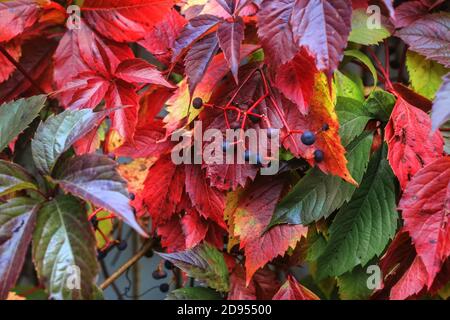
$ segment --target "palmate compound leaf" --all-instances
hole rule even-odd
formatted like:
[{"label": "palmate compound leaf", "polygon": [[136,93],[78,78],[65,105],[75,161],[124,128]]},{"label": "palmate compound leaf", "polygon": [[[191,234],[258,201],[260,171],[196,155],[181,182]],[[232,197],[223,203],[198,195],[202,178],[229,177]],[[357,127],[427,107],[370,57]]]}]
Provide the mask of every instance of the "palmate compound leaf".
[{"label": "palmate compound leaf", "polygon": [[331,224],[329,240],[325,250],[318,260],[318,275],[320,279],[326,276],[339,276],[359,265],[363,266],[374,257],[382,253],[389,240],[393,238],[397,229],[398,214],[396,210],[395,185],[395,179],[389,164],[385,158],[386,154],[384,146],[371,159],[366,173],[359,188],[355,192],[351,200],[342,207]]},{"label": "palmate compound leaf", "polygon": [[95,126],[106,114],[102,112],[96,113],[89,109],[77,110],[72,110],[68,109],[61,113],[50,117],[39,125],[32,143],[32,148],[33,158],[37,168],[43,173],[50,174],[59,157],[73,145],[78,140],[94,128]]},{"label": "palmate compound leaf", "polygon": [[[51,298],[59,300],[86,299],[93,299],[95,292],[94,285],[99,269],[96,257],[96,244],[93,230],[87,218],[87,214],[79,201],[71,196],[60,195],[51,201],[44,204],[38,213],[36,226],[33,236],[33,258],[39,278],[45,286]],[[76,288],[74,281],[74,274],[78,277],[80,288]]]},{"label": "palmate compound leaf", "polygon": [[47,96],[43,95],[39,95],[2,104],[0,107],[0,152],[15,138],[26,129],[37,116],[46,103]]},{"label": "palmate compound leaf", "polygon": [[449,156],[438,159],[416,173],[416,174],[406,188],[402,198],[399,204],[399,208],[402,212],[405,230],[408,231],[413,241],[417,254],[421,259],[426,270],[427,278],[427,287],[431,286],[445,259],[450,256],[450,224],[448,224],[448,215],[450,208],[450,158]]},{"label": "palmate compound leaf", "polygon": [[433,104],[432,117],[432,127],[433,131],[443,125],[446,121],[450,120],[450,72],[444,79],[444,81],[436,96],[436,98]]},{"label": "palmate compound leaf", "polygon": [[158,253],[162,258],[170,261],[190,276],[200,281],[205,282],[208,286],[221,292],[228,292],[229,288],[229,274],[227,266],[225,262],[223,254],[214,247],[206,243],[204,243],[190,250],[181,252],[168,254],[166,253]]},{"label": "palmate compound leaf", "polygon": [[283,255],[290,248],[294,248],[301,239],[307,232],[307,228],[299,225],[279,225],[267,230],[276,205],[281,195],[284,185],[283,178],[263,177],[253,183],[251,187],[242,194],[234,211],[230,213],[229,219],[230,229],[235,237],[240,239],[240,248],[244,249],[245,255],[246,279],[246,284],[249,285],[255,272],[269,262],[278,256]]},{"label": "palmate compound leaf", "polygon": [[450,67],[450,13],[442,12],[444,13],[439,13],[428,15],[397,32],[397,35],[410,46],[410,50],[414,51],[430,59],[438,62],[442,64],[446,67]]},{"label": "palmate compound leaf", "polygon": [[32,237],[32,233],[36,222],[36,214],[39,208],[39,203],[34,200],[26,198],[14,198],[5,203],[0,204],[0,300],[6,299],[9,291],[15,284],[19,277],[24,263],[28,247]]},{"label": "palmate compound leaf", "polygon": [[436,159],[442,156],[444,143],[440,132],[431,132],[431,120],[428,114],[412,105],[399,96],[385,131],[385,139],[389,148],[388,156],[389,162],[403,190],[411,178],[416,172]]},{"label": "palmate compound leaf", "polygon": [[129,194],[126,187],[126,183],[116,170],[118,164],[106,156],[95,154],[86,154],[84,155],[75,157],[66,161],[61,169],[56,175],[55,180],[65,191],[90,202],[99,208],[103,208],[108,211],[117,215],[143,236],[147,237],[146,233],[139,225],[136,220],[130,203]]},{"label": "palmate compound leaf", "polygon": [[31,175],[25,171],[22,167],[14,163],[8,162],[0,159],[0,197],[8,194],[14,192],[19,191],[25,189],[37,189],[35,182]]},{"label": "palmate compound leaf", "polygon": [[[270,226],[286,223],[291,224],[300,224],[307,225],[322,218],[326,218],[335,210],[350,200],[357,187],[344,181],[338,177],[324,174],[317,168],[312,168],[294,187],[288,195],[287,194],[276,207]],[[368,133],[363,133],[347,147],[348,168],[355,180],[360,183],[365,172],[369,159],[373,135]]]}]

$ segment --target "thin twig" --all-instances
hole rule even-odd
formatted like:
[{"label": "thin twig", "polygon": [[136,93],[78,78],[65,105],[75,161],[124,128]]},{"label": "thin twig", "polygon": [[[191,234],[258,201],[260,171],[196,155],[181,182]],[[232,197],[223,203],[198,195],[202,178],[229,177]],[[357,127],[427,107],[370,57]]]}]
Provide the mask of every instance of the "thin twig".
[{"label": "thin twig", "polygon": [[[118,300],[123,300],[123,297],[120,291],[115,282],[114,281],[111,285],[112,288],[115,293],[116,293]],[[111,277],[110,276],[106,265],[103,259],[102,261],[101,259],[100,263],[104,277],[107,278]]]},{"label": "thin twig", "polygon": [[123,265],[107,279],[99,286],[103,290],[107,288],[124,273],[131,267],[141,259],[145,254],[153,245],[153,239],[148,239],[143,245],[139,251],[129,260]]},{"label": "thin twig", "polygon": [[28,73],[9,53],[1,44],[0,46],[0,52],[18,69],[30,83],[40,94],[47,94],[40,86]]}]

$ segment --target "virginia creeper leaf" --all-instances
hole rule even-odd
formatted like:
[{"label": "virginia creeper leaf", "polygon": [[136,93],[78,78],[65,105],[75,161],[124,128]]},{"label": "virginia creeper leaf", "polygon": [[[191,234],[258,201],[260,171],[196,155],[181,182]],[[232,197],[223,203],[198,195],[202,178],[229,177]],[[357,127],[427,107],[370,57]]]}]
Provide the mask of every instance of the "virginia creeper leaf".
[{"label": "virginia creeper leaf", "polygon": [[450,255],[450,226],[447,222],[450,205],[450,156],[440,158],[418,171],[406,188],[402,198],[399,204],[399,209],[402,210],[402,216],[405,223],[404,227],[409,233],[412,239],[418,255],[421,259],[427,272],[427,279],[426,284],[430,288],[445,259]]},{"label": "virginia creeper leaf", "polygon": [[106,37],[119,42],[134,41],[142,39],[156,24],[163,20],[170,11],[176,1],[170,0],[85,0],[82,8],[84,16],[87,22],[100,33]]},{"label": "virginia creeper leaf", "polygon": [[240,56],[241,44],[244,38],[244,28],[245,26],[242,18],[239,17],[234,20],[236,21],[230,22],[226,21],[220,24],[217,31],[217,37],[221,48],[224,53],[226,59],[237,84],[238,82],[238,70],[240,62]]},{"label": "virginia creeper leaf", "polygon": [[39,208],[39,204],[34,200],[26,198],[14,198],[5,203],[0,204],[0,299],[5,299],[10,289],[14,286],[20,275],[22,268],[31,239],[36,220],[36,214]]},{"label": "virginia creeper leaf", "polygon": [[31,175],[24,169],[20,166],[14,163],[0,160],[0,196],[3,196],[7,194],[25,189],[37,189],[35,182]]},{"label": "virginia creeper leaf", "polygon": [[[86,299],[92,299],[94,295],[93,287],[99,270],[96,257],[96,246],[95,237],[85,211],[78,200],[70,196],[59,196],[44,205],[38,212],[36,228],[33,234],[33,258],[39,279],[44,283],[51,298],[59,300]],[[79,268],[80,289],[75,288],[71,290],[68,284],[75,271],[68,268]]]},{"label": "virginia creeper leaf", "polygon": [[339,132],[343,145],[346,146],[357,136],[363,131],[371,117],[364,107],[362,103],[356,100],[349,98],[342,97],[338,97],[336,105],[336,112],[338,116],[340,124]]},{"label": "virginia creeper leaf", "polygon": [[158,253],[162,258],[170,261],[190,276],[195,278],[200,281],[205,282],[208,286],[221,292],[227,292],[229,289],[229,275],[223,254],[215,248],[205,243],[187,251],[169,254],[163,253]]},{"label": "virginia creeper leaf", "polygon": [[31,0],[17,0],[15,1],[4,1],[0,2],[0,42],[5,42],[10,40],[24,32],[24,30],[32,26],[39,19],[39,7],[38,2]]},{"label": "virginia creeper leaf", "polygon": [[96,207],[104,209],[119,216],[128,224],[143,236],[147,236],[136,220],[132,208],[129,203],[129,194],[126,188],[126,183],[116,170],[118,164],[106,156],[95,154],[87,154],[72,158],[66,161],[61,171],[57,173],[56,182],[67,192],[93,203]]},{"label": "virginia creeper leaf", "polygon": [[170,88],[174,88],[164,77],[158,69],[144,60],[135,58],[137,59],[130,59],[122,61],[116,69],[115,74],[117,77],[130,83],[135,83],[154,84],[164,86]]},{"label": "virginia creeper leaf", "polygon": [[396,210],[394,177],[388,162],[384,159],[385,155],[384,147],[373,156],[360,186],[355,192],[351,200],[341,208],[331,225],[328,244],[323,254],[319,257],[318,264],[319,277],[330,275],[339,276],[359,265],[363,266],[375,256],[381,254],[389,240],[393,238],[397,229],[398,214]]},{"label": "virginia creeper leaf", "polygon": [[313,54],[316,59],[316,65],[319,70],[326,71],[329,75],[336,69],[343,56],[343,51],[347,44],[347,40],[351,29],[351,20],[352,12],[351,1],[347,0],[326,1],[318,0],[300,0],[295,2],[290,22],[292,26],[294,40],[297,45],[305,47]]},{"label": "virginia creeper leaf", "polygon": [[282,286],[272,299],[275,300],[321,300],[315,294],[308,289],[303,286],[299,283],[297,281],[293,276],[289,276],[288,279]]},{"label": "virginia creeper leaf", "polygon": [[4,150],[9,143],[27,128],[38,115],[41,110],[45,105],[47,98],[45,95],[41,95],[28,98],[21,99],[7,103],[5,103],[0,106],[0,152]]},{"label": "virginia creeper leaf", "polygon": [[409,49],[418,53],[430,59],[438,62],[442,64],[446,67],[450,67],[450,13],[438,13],[425,16],[425,17],[404,28],[397,32],[398,36],[409,45]]},{"label": "virginia creeper leaf", "polygon": [[395,96],[385,91],[381,90],[377,90],[372,92],[364,103],[363,108],[373,117],[385,123],[389,121],[390,117],[396,101]]},{"label": "virginia creeper leaf", "polygon": [[43,173],[50,174],[58,158],[74,144],[79,139],[92,130],[95,125],[106,115],[102,112],[96,113],[89,109],[81,110],[67,110],[57,115],[53,115],[39,125],[32,143],[33,158],[37,168]]},{"label": "virginia creeper leaf", "polygon": [[[271,223],[271,226],[284,223],[306,225],[327,217],[346,202],[348,202],[357,188],[337,177],[324,174],[317,167],[309,171],[280,202],[276,207]],[[372,134],[363,134],[349,145],[347,149],[348,167],[352,175],[359,184],[365,172],[369,159],[369,154],[372,142]]]},{"label": "virginia creeper leaf", "polygon": [[442,79],[450,70],[444,67],[440,64],[431,60],[428,60],[424,57],[412,51],[407,51],[406,65],[409,73],[411,85],[416,92],[431,100],[433,100],[442,83]]},{"label": "virginia creeper leaf", "polygon": [[385,132],[385,139],[389,148],[388,158],[395,174],[399,180],[403,190],[407,183],[416,172],[423,167],[442,156],[443,150],[443,140],[440,132],[431,133],[431,119],[425,112],[415,107],[407,102],[403,98],[399,97],[393,111]]},{"label": "virginia creeper leaf", "polygon": [[433,131],[444,124],[446,121],[450,120],[450,107],[449,109],[450,101],[450,73],[444,79],[443,83],[437,94],[433,105],[432,116],[433,127]]}]

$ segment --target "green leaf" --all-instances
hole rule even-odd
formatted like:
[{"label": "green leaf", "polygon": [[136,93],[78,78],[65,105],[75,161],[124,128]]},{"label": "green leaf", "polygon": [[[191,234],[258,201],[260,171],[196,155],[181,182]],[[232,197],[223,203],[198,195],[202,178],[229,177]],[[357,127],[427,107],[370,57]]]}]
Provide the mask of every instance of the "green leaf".
[{"label": "green leaf", "polygon": [[[351,198],[356,188],[355,186],[344,181],[340,177],[324,174],[319,168],[313,168],[297,183],[289,194],[277,205],[270,225],[272,226],[285,223],[290,224],[302,224],[306,225],[325,217],[327,217],[335,210]],[[347,149],[348,169],[355,180],[359,183],[364,175],[369,158],[369,154],[373,138],[372,134],[364,133],[349,145]]]},{"label": "green leaf", "polygon": [[166,300],[221,300],[221,297],[219,293],[209,288],[197,287],[186,287],[182,288],[172,291],[166,298]]},{"label": "green leaf", "polygon": [[374,89],[378,83],[378,76],[377,71],[375,67],[372,62],[367,55],[358,50],[348,50],[344,52],[344,55],[358,59],[361,62],[368,68],[372,75],[374,82]]},{"label": "green leaf", "polygon": [[407,69],[409,73],[411,85],[415,91],[431,100],[433,100],[443,81],[443,78],[450,70],[446,68],[442,65],[434,61],[430,60],[419,54],[408,50],[407,54],[406,63]]},{"label": "green leaf", "polygon": [[350,35],[348,40],[352,42],[364,45],[375,45],[387,38],[391,35],[387,27],[382,24],[378,27],[374,28],[369,28],[368,23],[372,17],[366,13],[366,10],[359,9],[353,11],[352,20],[352,26]]},{"label": "green leaf", "polygon": [[31,240],[36,218],[36,213],[39,208],[39,203],[33,200],[26,198],[14,198],[5,203],[0,204],[0,300],[6,299],[8,293],[17,281],[21,273],[23,264],[25,260],[29,244]]},{"label": "green leaf", "polygon": [[181,252],[168,254],[166,253],[158,253],[162,258],[170,261],[179,268],[188,274],[188,276],[192,277],[200,281],[205,282],[208,286],[221,292],[229,292],[229,275],[227,266],[224,259],[223,253],[219,251],[214,247],[206,243],[189,250]]},{"label": "green leaf", "polygon": [[334,74],[334,82],[336,89],[336,95],[338,96],[351,98],[363,102],[365,98],[363,90],[363,86],[359,83],[356,82],[351,78],[349,76],[342,73],[337,69]]},{"label": "green leaf", "polygon": [[364,105],[364,109],[374,118],[386,123],[389,119],[396,101],[395,96],[383,90],[377,90],[372,92],[365,102]]},{"label": "green leaf", "polygon": [[0,160],[0,196],[2,196],[14,192],[26,189],[37,189],[35,182],[31,176],[20,166],[16,164],[2,160]]},{"label": "green leaf", "polygon": [[124,221],[141,234],[142,236],[147,237],[147,235],[137,222],[131,205],[126,183],[116,170],[117,164],[115,161],[103,155],[95,154],[87,154],[75,157],[65,161],[60,171],[55,174],[55,180],[63,190],[92,203],[98,208],[102,208],[121,217]]},{"label": "green leaf", "polygon": [[[33,237],[33,258],[40,281],[44,283],[50,297],[58,300],[85,299],[93,299],[96,294],[94,287],[99,268],[96,257],[96,248],[95,237],[85,211],[80,202],[72,196],[59,196],[47,203],[39,210],[36,227]],[[80,288],[76,287],[79,279]]]},{"label": "green leaf", "polygon": [[340,124],[339,135],[340,133],[342,144],[345,146],[349,144],[355,137],[362,133],[369,120],[373,117],[366,111],[362,102],[349,98],[341,97],[337,97],[336,110]]},{"label": "green leaf", "polygon": [[46,103],[47,96],[43,95],[39,95],[24,99],[20,99],[12,102],[2,104],[0,107],[0,151],[1,153],[11,141],[26,129],[39,114],[39,113]]},{"label": "green leaf", "polygon": [[105,116],[105,112],[94,113],[91,109],[73,110],[68,109],[61,113],[50,117],[44,122],[39,125],[35,137],[32,142],[32,148],[33,158],[38,169],[45,174],[50,174],[58,158],[74,144],[78,140],[94,128],[97,123]]},{"label": "green leaf", "polygon": [[339,294],[341,299],[346,300],[367,300],[370,296],[374,290],[369,289],[367,285],[367,281],[370,275],[366,271],[366,269],[360,266],[357,266],[350,272],[344,274],[337,278],[337,282],[339,289]]},{"label": "green leaf", "polygon": [[359,265],[365,266],[372,258],[382,253],[389,240],[394,236],[397,226],[398,214],[396,210],[395,179],[391,168],[386,158],[386,150],[385,145],[371,160],[360,187],[353,195],[352,199],[342,207],[334,219],[329,230],[330,234],[327,248],[318,261],[319,279],[328,276],[339,276]]}]

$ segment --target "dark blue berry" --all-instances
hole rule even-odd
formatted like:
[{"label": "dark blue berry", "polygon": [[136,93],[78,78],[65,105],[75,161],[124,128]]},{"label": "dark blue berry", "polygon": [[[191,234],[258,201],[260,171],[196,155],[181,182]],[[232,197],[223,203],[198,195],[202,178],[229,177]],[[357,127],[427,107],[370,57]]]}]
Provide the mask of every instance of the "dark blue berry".
[{"label": "dark blue berry", "polygon": [[145,257],[150,258],[152,258],[154,255],[154,251],[151,249],[150,249],[145,253]]},{"label": "dark blue berry", "polygon": [[305,131],[301,137],[301,139],[302,143],[308,146],[309,146],[315,143],[316,139],[316,138],[315,134],[310,131]]},{"label": "dark blue berry", "polygon": [[108,254],[107,250],[103,250],[105,251],[98,251],[97,256],[98,260],[104,260],[102,259],[106,258],[107,254]]},{"label": "dark blue berry", "polygon": [[132,201],[135,200],[135,194],[134,193],[130,193],[130,195],[129,196]]},{"label": "dark blue berry", "polygon": [[98,229],[98,221],[96,216],[93,216],[90,221],[91,221],[91,223],[94,228],[94,229]]},{"label": "dark blue berry", "polygon": [[169,291],[170,287],[168,283],[165,283],[161,284],[159,288],[161,292],[166,293]]},{"label": "dark blue berry", "polygon": [[315,150],[314,154],[314,158],[317,163],[319,163],[323,161],[324,159],[324,154],[322,150]]},{"label": "dark blue berry", "polygon": [[128,245],[126,241],[124,240],[120,241],[117,245],[117,249],[120,251],[122,251],[126,250],[126,249]]},{"label": "dark blue berry", "polygon": [[329,126],[326,122],[322,127],[322,131],[328,131],[329,130]]},{"label": "dark blue berry", "polygon": [[195,97],[192,103],[193,107],[198,110],[199,108],[200,110],[203,106],[203,100],[201,98],[197,97],[196,99]]}]

